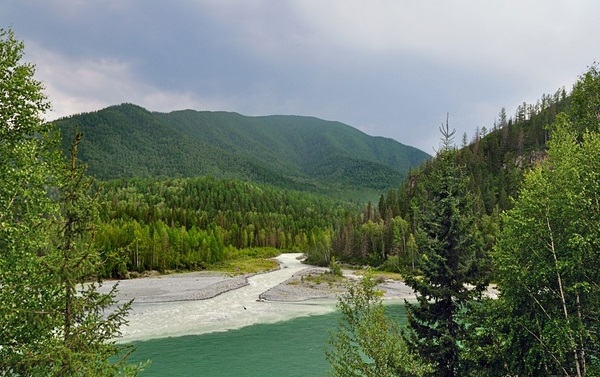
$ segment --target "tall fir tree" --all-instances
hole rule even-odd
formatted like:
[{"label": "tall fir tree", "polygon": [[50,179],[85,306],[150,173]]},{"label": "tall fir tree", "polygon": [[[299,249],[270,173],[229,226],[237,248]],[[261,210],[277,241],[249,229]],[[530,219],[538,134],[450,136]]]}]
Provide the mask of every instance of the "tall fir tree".
[{"label": "tall fir tree", "polygon": [[421,203],[418,221],[418,241],[420,257],[417,270],[407,277],[406,282],[417,294],[417,303],[406,302],[408,321],[405,337],[412,350],[419,353],[423,358],[432,364],[435,370],[431,375],[450,377],[460,375],[460,355],[459,342],[465,330],[465,326],[459,319],[460,312],[465,310],[471,301],[480,297],[488,282],[488,259],[484,254],[472,207],[475,199],[467,190],[469,178],[456,162],[453,141],[454,131],[450,131],[447,120],[440,128],[443,138],[436,160],[437,167],[423,184],[427,192]]},{"label": "tall fir tree", "polygon": [[85,175],[86,166],[79,163],[77,156],[77,149],[82,137],[82,133],[77,133],[72,143],[70,158],[66,164],[59,164],[60,173],[57,182],[57,199],[60,208],[52,223],[50,249],[44,261],[52,278],[52,285],[57,287],[56,296],[58,305],[51,311],[55,321],[53,342],[49,342],[50,354],[40,356],[35,368],[42,367],[40,371],[47,375],[69,375],[94,376],[136,375],[138,371],[136,367],[127,365],[125,360],[133,348],[117,344],[116,340],[121,334],[120,327],[127,323],[127,315],[131,306],[131,301],[120,306],[116,299],[117,285],[113,285],[108,294],[100,293],[97,288],[103,283],[97,278],[103,262],[98,250],[94,248],[93,238],[96,224],[98,220],[98,201],[89,193],[93,181]]}]

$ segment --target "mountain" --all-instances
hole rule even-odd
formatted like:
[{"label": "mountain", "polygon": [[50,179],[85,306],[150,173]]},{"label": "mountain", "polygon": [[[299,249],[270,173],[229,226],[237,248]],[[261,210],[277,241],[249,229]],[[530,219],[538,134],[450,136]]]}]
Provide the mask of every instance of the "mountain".
[{"label": "mountain", "polygon": [[230,178],[267,183],[283,187],[321,192],[380,190],[398,186],[411,168],[430,158],[426,153],[388,138],[373,137],[342,123],[301,116],[270,116],[250,117],[234,113],[185,110],[168,113],[151,112],[134,104],[122,104],[94,112],[75,115],[55,121],[63,137],[63,146],[66,151],[77,127],[85,134],[80,147],[80,159],[89,165],[88,173],[100,179],[140,177],[187,177],[208,175],[218,178]]},{"label": "mountain", "polygon": [[[518,197],[524,174],[541,163],[546,158],[546,144],[551,136],[549,125],[553,124],[557,114],[564,113],[576,121],[578,117],[573,105],[573,95],[568,97],[564,89],[560,89],[552,95],[545,95],[535,104],[524,103],[518,106],[514,116],[508,116],[504,108],[499,113],[498,120],[490,130],[477,128],[469,143],[465,134],[462,141],[462,146],[456,149],[455,160],[471,178],[467,191],[474,194],[479,218],[486,216],[496,216],[503,211],[512,208],[513,199]],[[393,216],[401,216],[412,221],[413,203],[423,199],[427,192],[426,182],[438,174],[439,162],[436,156],[411,171],[398,191],[390,190],[386,197],[380,196],[379,209],[381,217],[388,211]],[[592,90],[583,90],[576,87],[576,94],[582,92],[581,96],[589,96]],[[597,116],[592,112],[591,117]]]}]

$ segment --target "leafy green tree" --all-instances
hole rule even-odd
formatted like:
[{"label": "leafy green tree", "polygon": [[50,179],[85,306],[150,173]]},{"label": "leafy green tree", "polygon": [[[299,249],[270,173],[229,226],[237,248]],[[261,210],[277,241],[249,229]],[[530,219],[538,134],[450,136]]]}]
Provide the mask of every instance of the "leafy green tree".
[{"label": "leafy green tree", "polygon": [[51,134],[51,125],[44,124],[41,116],[49,106],[42,92],[42,85],[33,79],[34,66],[20,63],[23,52],[23,43],[16,40],[12,31],[0,31],[0,112],[0,177],[0,307],[0,374],[24,376],[106,376],[137,373],[123,362],[128,353],[113,342],[125,320],[128,305],[113,311],[107,309],[115,304],[114,291],[107,295],[97,293],[95,284],[85,284],[97,274],[99,260],[93,250],[88,249],[91,224],[95,221],[96,203],[87,194],[89,182],[76,162],[76,147],[69,165],[65,166],[64,158],[57,148],[58,139]]},{"label": "leafy green tree", "polygon": [[430,369],[414,357],[408,350],[401,335],[397,324],[386,316],[384,306],[381,300],[382,292],[375,289],[376,283],[371,274],[366,274],[357,282],[348,285],[348,292],[338,298],[338,306],[342,314],[338,329],[331,335],[326,356],[332,368],[330,375],[335,376],[370,376],[374,377],[403,376],[422,376]]},{"label": "leafy green tree", "polygon": [[440,128],[443,136],[442,145],[436,160],[438,166],[429,176],[425,185],[428,191],[421,205],[421,212],[418,220],[419,234],[418,246],[421,257],[418,261],[418,270],[407,276],[406,283],[417,292],[417,304],[406,302],[408,318],[408,328],[406,332],[406,339],[411,349],[419,354],[434,366],[433,376],[455,376],[460,374],[460,342],[465,330],[465,324],[459,320],[459,314],[468,309],[469,302],[480,297],[482,292],[488,286],[488,260],[482,250],[482,245],[474,218],[472,206],[474,202],[473,197],[467,191],[469,180],[461,168],[455,163],[455,151],[452,145],[453,132],[449,131],[448,122]]},{"label": "leafy green tree", "polygon": [[0,30],[0,120],[0,198],[0,373],[9,374],[32,355],[41,354],[47,341],[52,337],[53,325],[47,321],[48,311],[46,304],[53,302],[54,292],[48,282],[49,277],[40,261],[39,255],[47,249],[48,223],[47,214],[56,211],[57,207],[47,195],[47,189],[53,182],[53,168],[52,139],[49,125],[44,124],[42,116],[50,106],[43,92],[42,84],[33,78],[34,65],[21,63],[24,46],[10,30]]},{"label": "leafy green tree", "polygon": [[506,324],[499,329],[503,354],[506,358],[507,373],[523,375],[553,375],[574,376],[597,375],[600,371],[598,360],[600,339],[600,277],[598,249],[600,245],[600,206],[598,200],[600,189],[600,135],[596,133],[584,133],[581,143],[566,115],[560,115],[553,126],[547,160],[539,167],[527,174],[520,195],[513,208],[505,214],[503,226],[494,254],[497,281],[501,294],[499,300]]},{"label": "leafy green tree", "polygon": [[595,62],[579,79],[573,89],[570,99],[570,107],[568,111],[574,126],[577,131],[581,133],[584,131],[600,131],[600,69]]},{"label": "leafy green tree", "polygon": [[329,272],[330,274],[338,277],[342,277],[343,275],[342,267],[336,260],[334,256],[332,256],[330,260],[329,267]]}]

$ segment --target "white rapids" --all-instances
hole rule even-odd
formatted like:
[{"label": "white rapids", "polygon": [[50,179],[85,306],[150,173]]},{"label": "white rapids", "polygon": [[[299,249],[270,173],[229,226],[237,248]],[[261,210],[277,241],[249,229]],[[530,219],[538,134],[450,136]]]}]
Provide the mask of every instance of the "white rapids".
[{"label": "white rapids", "polygon": [[279,270],[252,276],[248,278],[248,285],[205,300],[152,303],[134,303],[128,317],[129,323],[122,328],[122,342],[188,335],[196,335],[205,333],[235,329],[259,323],[272,323],[303,316],[327,314],[335,310],[335,300],[313,300],[302,302],[265,302],[257,301],[260,294],[286,281],[296,273],[309,267],[299,261],[300,254],[283,254],[277,257],[281,267]]}]

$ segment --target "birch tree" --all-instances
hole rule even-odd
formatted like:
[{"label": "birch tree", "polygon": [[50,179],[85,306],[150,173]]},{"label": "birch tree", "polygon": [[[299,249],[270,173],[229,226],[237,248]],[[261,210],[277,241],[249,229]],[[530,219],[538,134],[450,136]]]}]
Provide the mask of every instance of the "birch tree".
[{"label": "birch tree", "polygon": [[499,303],[507,321],[501,335],[503,347],[502,352],[506,357],[506,372],[512,375],[545,375],[584,376],[598,373],[600,315],[600,253],[600,228],[600,134],[585,132],[581,142],[565,114],[558,116],[553,127],[547,161],[526,175],[523,187],[513,209],[504,215],[504,226],[494,253],[496,276],[501,293]]},{"label": "birch tree", "polygon": [[368,273],[357,282],[349,283],[347,292],[338,298],[338,306],[342,315],[338,329],[331,335],[326,355],[331,367],[330,375],[341,377],[359,376],[372,377],[385,377],[402,376],[411,377],[422,376],[432,369],[409,352],[400,332],[398,324],[392,319],[386,316],[385,308],[381,300],[382,292],[376,289],[376,283],[371,274]]},{"label": "birch tree", "polygon": [[115,290],[108,294],[99,294],[95,284],[88,284],[98,276],[100,259],[90,243],[97,210],[95,200],[88,195],[90,181],[84,174],[85,168],[77,163],[76,150],[78,138],[74,143],[68,164],[58,148],[58,136],[53,134],[52,125],[43,121],[43,115],[50,105],[43,92],[43,85],[34,79],[34,65],[21,63],[24,49],[23,43],[15,39],[13,31],[0,30],[0,300],[0,376],[111,376],[137,373],[137,369],[126,365],[127,350],[115,343],[121,325],[126,322],[127,305],[115,308]]}]

